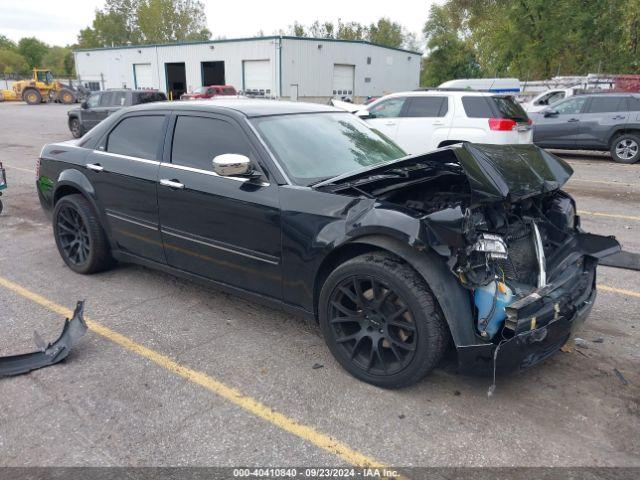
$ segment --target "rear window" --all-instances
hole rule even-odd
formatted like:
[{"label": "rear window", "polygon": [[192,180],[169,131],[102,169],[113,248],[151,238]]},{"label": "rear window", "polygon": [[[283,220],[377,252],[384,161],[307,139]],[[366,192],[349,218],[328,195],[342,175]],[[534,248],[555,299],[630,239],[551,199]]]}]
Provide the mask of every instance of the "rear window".
[{"label": "rear window", "polygon": [[462,102],[466,115],[470,118],[503,118],[515,120],[517,122],[527,122],[528,118],[526,113],[520,105],[510,96],[462,96]]},{"label": "rear window", "polygon": [[135,104],[141,104],[167,100],[166,95],[162,92],[152,91],[147,92],[136,92],[134,96]]},{"label": "rear window", "polygon": [[144,159],[155,160],[163,135],[164,116],[152,116],[136,116],[126,118],[119,123],[110,133],[107,140],[106,151],[113,153]]},{"label": "rear window", "polygon": [[447,97],[413,97],[408,100],[408,104],[405,112],[402,116],[406,117],[443,117],[446,115],[448,108],[448,101]]},{"label": "rear window", "polygon": [[605,95],[601,96],[595,96],[591,98],[591,101],[587,108],[587,113],[608,113],[622,111],[626,111],[626,102],[624,102],[625,97],[619,96],[612,96]]},{"label": "rear window", "polygon": [[628,98],[628,105],[629,111],[640,111],[640,98],[635,96],[631,96],[629,97]]}]

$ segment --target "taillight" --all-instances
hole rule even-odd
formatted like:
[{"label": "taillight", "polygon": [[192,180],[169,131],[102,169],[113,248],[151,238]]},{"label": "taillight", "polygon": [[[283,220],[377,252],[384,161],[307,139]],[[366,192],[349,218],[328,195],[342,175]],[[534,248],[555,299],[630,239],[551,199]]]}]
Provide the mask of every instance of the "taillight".
[{"label": "taillight", "polygon": [[532,119],[528,118],[527,122],[529,126],[533,125],[533,123]]},{"label": "taillight", "polygon": [[503,118],[489,118],[489,124],[490,130],[497,131],[511,131],[517,129],[517,124],[515,120]]}]

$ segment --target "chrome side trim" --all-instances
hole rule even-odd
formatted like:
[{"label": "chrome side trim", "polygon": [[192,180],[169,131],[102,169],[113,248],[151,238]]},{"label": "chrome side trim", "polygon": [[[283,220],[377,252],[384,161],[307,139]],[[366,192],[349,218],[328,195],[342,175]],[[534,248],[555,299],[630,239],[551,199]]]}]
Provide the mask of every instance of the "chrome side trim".
[{"label": "chrome side trim", "polygon": [[254,134],[255,136],[270,156],[274,165],[276,166],[288,185],[293,185],[293,184],[273,153],[268,146],[264,141],[257,130],[249,120],[245,118],[246,123]]},{"label": "chrome side trim", "polygon": [[159,231],[159,225],[154,225],[156,226],[150,224],[144,223],[140,220],[135,220],[129,217],[124,216],[121,214],[117,214],[109,210],[106,210],[106,216],[114,218],[126,222],[137,225],[141,227],[156,231]]},{"label": "chrome side trim", "polygon": [[[230,176],[222,176],[212,171],[206,170],[180,165],[169,163],[162,162],[159,164],[163,167],[166,167],[174,169],[207,175],[217,177],[219,178],[232,180],[244,183],[252,179],[249,178],[238,177]],[[259,185],[262,186],[268,186],[271,184],[268,182],[260,182]]]},{"label": "chrome side trim", "polygon": [[137,157],[108,152],[97,150],[93,150],[93,153],[104,156],[111,156],[128,160],[130,160],[153,165],[160,165],[161,162],[153,160],[144,159]]},{"label": "chrome side trim", "polygon": [[161,227],[161,233],[202,245],[219,250],[260,261],[273,265],[279,265],[279,260],[272,260],[238,250],[229,246],[225,246],[202,239],[184,235]]}]

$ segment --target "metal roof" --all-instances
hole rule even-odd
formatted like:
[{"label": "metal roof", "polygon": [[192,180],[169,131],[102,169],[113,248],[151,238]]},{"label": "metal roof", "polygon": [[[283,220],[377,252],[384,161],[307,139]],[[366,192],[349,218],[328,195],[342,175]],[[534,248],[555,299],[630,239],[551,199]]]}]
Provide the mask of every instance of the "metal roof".
[{"label": "metal roof", "polygon": [[290,40],[328,42],[334,42],[367,45],[422,56],[422,52],[415,51],[376,44],[365,40],[348,40],[328,38],[305,37],[287,36],[265,36],[261,37],[248,37],[229,39],[224,39],[200,41],[187,41],[158,44],[149,44],[129,45],[106,47],[102,47],[82,49],[77,49],[73,52],[87,52],[107,50],[132,49],[164,47],[205,44],[216,44],[234,42],[240,42],[281,39]]}]

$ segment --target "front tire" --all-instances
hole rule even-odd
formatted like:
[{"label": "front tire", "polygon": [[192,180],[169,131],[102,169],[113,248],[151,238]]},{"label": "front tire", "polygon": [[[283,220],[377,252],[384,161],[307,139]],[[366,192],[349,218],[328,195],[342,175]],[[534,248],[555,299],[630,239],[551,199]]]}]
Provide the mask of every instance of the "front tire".
[{"label": "front tire", "polygon": [[82,124],[78,118],[71,118],[69,122],[69,128],[74,138],[80,138],[84,135],[85,131],[85,130]]},{"label": "front tire", "polygon": [[111,266],[112,262],[108,241],[106,235],[92,206],[82,195],[74,194],[63,197],[56,205],[53,214],[53,230],[58,251],[65,262],[75,273],[90,274],[105,270]]},{"label": "front tire", "polygon": [[626,164],[632,164],[640,160],[640,137],[636,134],[627,133],[629,134],[622,134],[614,139],[611,145],[610,152],[612,157],[616,162]]},{"label": "front tire", "polygon": [[342,264],[331,273],[322,288],[319,301],[319,318],[324,337],[332,353],[338,361],[350,374],[363,381],[384,388],[400,388],[416,383],[432,370],[442,358],[447,346],[448,330],[435,297],[422,277],[407,264],[395,256],[382,252],[374,252],[356,257]]},{"label": "front tire", "polygon": [[27,89],[23,94],[23,99],[27,104],[32,105],[37,105],[41,103],[42,103],[42,96],[40,92],[38,90],[34,89]]}]

